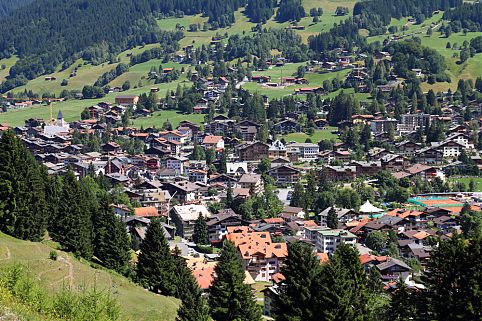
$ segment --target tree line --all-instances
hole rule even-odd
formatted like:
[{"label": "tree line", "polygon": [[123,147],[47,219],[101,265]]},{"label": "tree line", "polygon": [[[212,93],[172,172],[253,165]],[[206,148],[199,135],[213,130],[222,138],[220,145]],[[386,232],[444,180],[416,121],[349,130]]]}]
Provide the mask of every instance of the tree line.
[{"label": "tree line", "polygon": [[125,225],[114,214],[110,205],[117,200],[108,192],[109,184],[104,177],[95,177],[94,169],[89,169],[90,175],[79,181],[71,170],[62,177],[58,176],[48,176],[45,168],[36,161],[34,157],[12,131],[6,131],[0,139],[0,222],[0,230],[5,233],[24,240],[38,241],[42,239],[47,231],[54,241],[59,242],[62,248],[88,260],[96,259],[104,266],[123,274],[129,274],[130,244]]}]

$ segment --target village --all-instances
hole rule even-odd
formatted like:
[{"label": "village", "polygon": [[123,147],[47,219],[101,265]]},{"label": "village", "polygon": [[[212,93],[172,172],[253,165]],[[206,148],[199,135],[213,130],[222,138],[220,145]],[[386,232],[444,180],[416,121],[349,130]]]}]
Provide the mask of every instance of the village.
[{"label": "village", "polygon": [[[208,122],[201,125],[182,120],[176,128],[164,129],[121,126],[122,117],[130,109],[136,117],[150,117],[150,110],[138,107],[139,95],[118,95],[113,103],[100,103],[87,108],[89,118],[66,123],[60,110],[55,120],[28,119],[24,126],[12,128],[37,160],[46,166],[50,175],[63,175],[70,169],[80,178],[90,175],[102,175],[128,196],[131,204],[111,204],[113,211],[126,223],[131,239],[131,248],[137,252],[152,219],[160,219],[171,247],[180,250],[201,289],[208,293],[214,278],[214,269],[220,248],[225,239],[233,242],[243,260],[247,285],[261,284],[260,300],[264,303],[264,315],[271,316],[270,303],[284,277],[280,272],[287,255],[287,244],[299,241],[310,245],[323,265],[341,244],[352,244],[359,250],[361,264],[367,269],[377,268],[386,291],[393,289],[400,277],[411,289],[423,289],[419,280],[437,238],[449,238],[460,231],[461,217],[464,211],[480,211],[482,195],[475,190],[476,184],[451,186],[448,190],[402,196],[395,202],[383,202],[377,198],[361,199],[352,209],[333,205],[317,210],[312,206],[295,206],[296,185],[304,185],[308,190],[307,176],[315,174],[317,180],[324,179],[343,189],[352,189],[356,181],[374,190],[374,195],[384,194],[376,176],[386,172],[397,182],[449,185],[449,177],[471,166],[479,169],[482,164],[468,122],[464,122],[460,110],[444,97],[436,97],[442,106],[443,116],[419,112],[400,115],[399,120],[378,114],[353,114],[350,120],[338,122],[338,128],[329,127],[326,112],[320,109],[314,122],[319,130],[331,130],[336,137],[351,127],[369,128],[371,137],[380,147],[369,148],[361,161],[351,146],[337,138],[329,143],[319,141],[294,142],[272,137],[301,132],[303,127],[298,120],[306,110],[306,102],[297,102],[297,110],[282,115],[283,120],[274,124],[267,139],[259,140],[263,124],[251,120],[231,119],[224,114],[216,115]],[[226,204],[240,204],[266,193],[274,194],[281,208],[275,214],[262,217],[242,215]],[[206,113],[209,105],[217,103],[229,84],[229,79],[222,78],[202,80],[202,98],[196,102],[193,113]],[[423,143],[416,137],[435,123],[447,126],[447,136],[440,142]],[[79,142],[79,135],[101,138],[102,144],[87,151],[85,141]],[[198,225],[204,219],[208,238],[204,244],[196,244]],[[127,151],[118,141],[131,141],[137,148]],[[471,101],[469,107],[480,113],[481,105]],[[269,79],[253,76],[252,81],[269,83]],[[303,83],[300,78],[282,80]],[[8,130],[8,125],[1,125],[0,131]],[[264,105],[269,106],[269,100],[265,96]],[[362,73],[355,69],[356,77]],[[267,185],[275,189],[267,191]]]}]

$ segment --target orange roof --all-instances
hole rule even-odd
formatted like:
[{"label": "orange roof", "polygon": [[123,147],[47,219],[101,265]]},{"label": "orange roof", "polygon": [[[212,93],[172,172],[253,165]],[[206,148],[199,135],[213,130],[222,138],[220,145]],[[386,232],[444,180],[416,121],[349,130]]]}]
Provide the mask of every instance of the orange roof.
[{"label": "orange roof", "polygon": [[319,258],[320,262],[320,264],[324,264],[324,263],[329,261],[329,258],[327,253],[317,253],[317,257]]},{"label": "orange roof", "polygon": [[193,275],[197,282],[200,288],[204,290],[209,289],[212,284],[214,280],[214,267],[210,266],[205,266],[205,267],[198,269],[196,269],[192,271]]},{"label": "orange roof", "polygon": [[421,231],[413,235],[413,237],[419,240],[422,240],[429,236],[430,236],[430,234],[424,231]]},{"label": "orange roof", "polygon": [[272,243],[271,237],[268,232],[239,232],[237,233],[229,233],[225,236],[228,240],[232,241],[239,250],[243,259],[251,259],[255,255],[260,255],[266,258],[270,258],[274,257],[283,258],[287,256],[287,243]]},{"label": "orange roof", "polygon": [[134,209],[134,215],[140,217],[149,217],[160,216],[156,208],[154,207],[139,207]]},{"label": "orange roof", "polygon": [[216,136],[210,135],[205,137],[204,136],[203,143],[206,144],[216,144],[221,140],[224,138],[221,136]]},{"label": "orange roof", "polygon": [[264,221],[264,222],[268,224],[279,224],[284,223],[284,220],[281,218],[267,218],[262,220]]},{"label": "orange roof", "polygon": [[314,227],[318,226],[316,222],[313,220],[306,220],[308,221],[304,221],[303,224],[304,227]]},{"label": "orange roof", "polygon": [[150,135],[147,133],[133,133],[129,136],[136,137],[147,137]]},{"label": "orange roof", "polygon": [[285,280],[286,278],[282,274],[278,272],[279,273],[276,273],[272,275],[272,279],[274,283],[280,283],[280,282]]},{"label": "orange roof", "polygon": [[362,265],[366,264],[372,261],[376,261],[379,263],[387,261],[388,257],[389,256],[377,256],[367,253],[364,254],[359,256],[360,261]]}]

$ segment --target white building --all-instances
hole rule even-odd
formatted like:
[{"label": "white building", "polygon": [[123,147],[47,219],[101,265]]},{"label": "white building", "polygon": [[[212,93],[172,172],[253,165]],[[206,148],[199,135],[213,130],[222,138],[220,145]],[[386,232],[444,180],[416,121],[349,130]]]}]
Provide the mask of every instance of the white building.
[{"label": "white building", "polygon": [[304,160],[307,161],[316,159],[319,152],[319,147],[317,144],[311,143],[291,143],[286,146],[288,153],[293,152],[297,153],[300,159],[300,160]]},{"label": "white building", "polygon": [[195,223],[199,216],[199,215],[203,215],[204,217],[208,218],[212,215],[207,208],[203,205],[186,205],[182,206],[174,206],[169,214],[173,224],[176,226],[176,233],[177,235],[186,239],[192,239]]},{"label": "white building", "polygon": [[316,248],[318,252],[332,254],[336,251],[337,247],[343,244],[348,244],[355,245],[356,241],[356,236],[350,232],[345,230],[335,229],[329,229],[317,231],[316,240]]}]

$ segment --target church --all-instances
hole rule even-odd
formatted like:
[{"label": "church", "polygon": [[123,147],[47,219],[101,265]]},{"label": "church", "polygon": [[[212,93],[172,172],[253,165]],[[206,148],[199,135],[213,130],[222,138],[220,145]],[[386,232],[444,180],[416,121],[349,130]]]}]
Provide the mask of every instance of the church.
[{"label": "church", "polygon": [[59,110],[56,121],[51,124],[45,126],[44,129],[44,134],[53,136],[54,135],[61,133],[69,132],[70,128],[69,124],[65,122],[62,112]]}]

